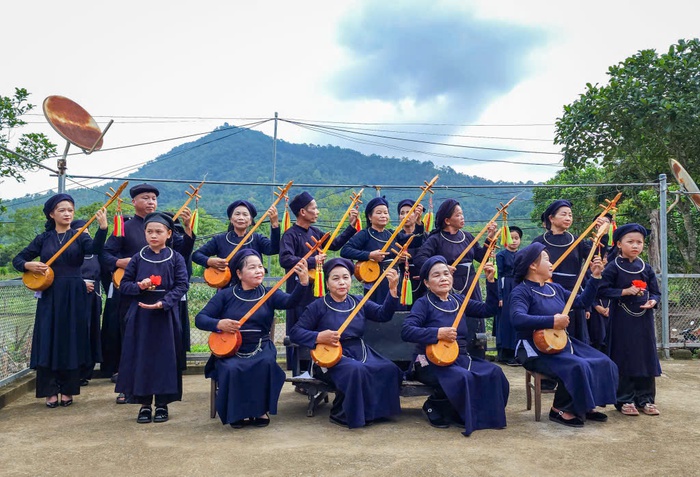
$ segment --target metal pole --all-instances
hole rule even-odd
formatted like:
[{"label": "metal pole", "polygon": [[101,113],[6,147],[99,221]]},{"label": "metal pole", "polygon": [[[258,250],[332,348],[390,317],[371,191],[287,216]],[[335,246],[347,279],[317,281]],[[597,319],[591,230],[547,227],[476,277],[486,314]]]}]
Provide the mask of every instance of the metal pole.
[{"label": "metal pole", "polygon": [[662,338],[661,342],[665,358],[670,359],[669,338],[669,325],[668,280],[668,265],[667,232],[667,199],[668,187],[666,174],[659,174],[659,181],[660,205],[660,234],[659,238],[660,242],[661,268],[661,300],[662,322]]},{"label": "metal pole", "polygon": [[[274,117],[274,124],[273,147],[273,162],[272,183],[274,184],[276,181],[276,152],[277,138],[278,116],[278,112],[275,112]],[[275,194],[275,187],[273,184],[272,190],[273,200],[275,199],[274,192]]]},{"label": "metal pole", "polygon": [[57,159],[58,179],[58,193],[65,193],[66,172],[67,166],[67,157],[70,146],[70,142],[67,142],[62,158]]}]

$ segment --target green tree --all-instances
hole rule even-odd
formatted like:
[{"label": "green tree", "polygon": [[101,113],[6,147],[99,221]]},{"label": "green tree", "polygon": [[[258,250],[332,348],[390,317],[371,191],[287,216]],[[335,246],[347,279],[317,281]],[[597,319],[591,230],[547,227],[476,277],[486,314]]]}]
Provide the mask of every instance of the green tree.
[{"label": "green tree", "polygon": [[[562,145],[565,166],[571,171],[580,170],[593,163],[602,166],[607,180],[618,182],[655,181],[660,173],[670,173],[668,158],[677,158],[694,177],[700,175],[700,64],[700,40],[693,39],[672,44],[667,53],[659,54],[653,50],[643,50],[608,69],[609,83],[603,86],[587,84],[585,92],[572,104],[564,106],[564,114],[556,123],[555,143]],[[673,242],[685,265],[687,271],[699,271],[698,254],[697,214],[686,200],[681,200],[669,218],[669,242]],[[658,207],[648,208],[652,202],[639,189],[625,192],[625,210],[629,219],[652,225],[653,230],[658,222]]]},{"label": "green tree", "polygon": [[[37,161],[41,161],[51,155],[56,153],[56,146],[49,141],[48,137],[41,133],[23,133],[16,137],[16,130],[27,124],[21,117],[36,107],[28,102],[29,93],[23,88],[15,88],[14,96],[0,96],[0,146],[10,149],[11,142],[15,144],[14,150],[23,155]],[[22,172],[36,168],[36,166],[13,154],[0,150],[0,177],[11,177],[19,181],[23,181]]]}]

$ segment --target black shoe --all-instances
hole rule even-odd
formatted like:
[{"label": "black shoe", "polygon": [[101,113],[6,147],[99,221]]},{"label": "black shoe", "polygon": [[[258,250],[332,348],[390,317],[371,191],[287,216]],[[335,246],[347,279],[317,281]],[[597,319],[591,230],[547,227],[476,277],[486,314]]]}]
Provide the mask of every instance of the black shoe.
[{"label": "black shoe", "polygon": [[516,367],[521,366],[523,366],[514,358],[508,360],[504,363],[508,366]]},{"label": "black shoe", "polygon": [[[57,398],[57,401],[52,402],[46,401],[46,407],[52,409],[56,408],[59,406],[59,402]],[[51,397],[53,397],[52,395]]]},{"label": "black shoe", "polygon": [[72,405],[73,401],[72,397],[71,399],[65,400],[60,400],[60,406],[63,407],[67,407],[71,405]]},{"label": "black shoe", "polygon": [[116,384],[118,379],[118,373],[113,373],[110,379],[111,382]]},{"label": "black shoe", "polygon": [[148,423],[152,422],[152,410],[150,406],[143,406],[139,411],[137,419],[137,423]]},{"label": "black shoe", "polygon": [[586,420],[589,420],[597,422],[605,422],[608,420],[608,416],[606,414],[599,412],[595,411],[591,411],[586,413]]},{"label": "black shoe", "polygon": [[164,407],[156,407],[155,411],[155,415],[153,419],[153,422],[159,423],[167,421],[169,417],[168,414],[168,410],[167,406],[162,406]]},{"label": "black shoe", "polygon": [[429,405],[428,401],[426,401],[423,406],[422,409],[424,413],[428,419],[431,426],[438,428],[450,428],[450,423],[446,420],[434,409]]},{"label": "black shoe", "polygon": [[230,423],[230,427],[234,428],[235,429],[240,429],[244,427],[246,423],[247,422],[243,419],[236,421]]},{"label": "black shoe", "polygon": [[541,380],[541,390],[546,391],[552,391],[556,389],[557,385],[557,381],[553,379],[546,378]]},{"label": "black shoe", "polygon": [[555,422],[559,423],[566,426],[579,428],[584,426],[584,421],[578,417],[573,418],[568,420],[563,417],[563,411],[557,412],[553,410],[550,410],[549,415],[549,420]]},{"label": "black shoe", "polygon": [[339,418],[336,417],[332,415],[329,416],[329,420],[332,424],[333,423],[342,427],[347,427],[347,423]]},{"label": "black shoe", "polygon": [[117,405],[118,404],[125,404],[129,401],[124,393],[119,393],[115,401]]},{"label": "black shoe", "polygon": [[80,382],[80,387],[89,385],[89,380],[85,379],[81,379]]},{"label": "black shoe", "polygon": [[252,418],[250,420],[250,424],[255,427],[264,427],[268,426],[270,422],[269,416],[266,412],[266,417],[262,417]]}]

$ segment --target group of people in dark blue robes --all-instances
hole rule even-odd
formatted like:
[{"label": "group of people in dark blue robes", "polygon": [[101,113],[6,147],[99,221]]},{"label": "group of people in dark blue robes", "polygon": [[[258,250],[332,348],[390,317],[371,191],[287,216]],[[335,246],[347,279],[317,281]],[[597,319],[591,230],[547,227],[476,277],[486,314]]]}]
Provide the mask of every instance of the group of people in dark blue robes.
[{"label": "group of people in dark blue robes", "polygon": [[[189,344],[189,319],[186,312],[190,257],[202,266],[231,271],[231,279],[196,316],[195,325],[206,332],[240,334],[241,345],[230,357],[211,356],[204,373],[217,381],[216,409],[223,425],[265,427],[274,413],[285,378],[271,334],[276,310],[287,310],[286,330],[293,344],[312,349],[318,345],[343,347],[339,363],[328,367],[305,363],[312,375],[333,385],[337,391],[330,413],[331,422],[356,429],[400,414],[399,394],[404,372],[363,341],[366,321],[390,321],[397,310],[410,311],[402,326],[402,340],[417,344],[408,375],[434,389],[422,408],[433,427],[461,426],[466,437],[478,429],[505,428],[509,385],[501,368],[485,359],[485,348],[476,335],[485,331],[485,319],[495,315],[499,360],[550,376],[557,385],[549,420],[577,428],[587,420],[604,421],[608,418],[595,407],[613,404],[625,415],[656,414],[654,377],[661,373],[655,350],[653,312],[660,295],[652,268],[639,258],[648,231],[635,223],[616,229],[606,267],[601,256],[593,261],[584,287],[567,316],[561,314],[591,244],[584,240],[553,274],[551,264],[577,238],[567,231],[573,220],[570,201],[556,201],[542,214],[546,232],[519,251],[522,230],[512,226],[507,247],[497,255],[498,275],[492,263],[484,263],[487,295],[484,302],[478,285],[465,305],[465,292],[477,278],[473,262],[488,261],[487,250],[497,231],[496,223],[486,225],[487,238],[460,257],[475,239],[464,228],[464,213],[456,199],[443,200],[436,214],[435,230],[426,231],[422,221],[423,208],[406,198],[395,210],[405,222],[398,234],[390,229],[389,202],[380,196],[369,201],[365,209],[366,227],[357,232],[358,210],[351,210],[348,225],[328,247],[341,255],[330,259],[318,251],[307,258],[308,245],[324,236],[316,225],[320,208],[309,192],[298,193],[288,204],[297,221],[281,236],[277,210],[270,207],[271,237],[256,233],[241,243],[258,212],[253,204],[239,199],[228,206],[229,231],[217,235],[193,253],[194,237],[186,207],[180,229],[170,215],[156,211],[159,190],[145,183],[130,189],[136,215],[125,223],[124,236],[107,238],[106,212],[98,212],[99,232],[79,237],[53,265],[56,278],[52,287],[40,293],[32,349],[32,368],[37,369],[37,397],[45,397],[47,407],[68,406],[97,361],[114,373],[118,403],[140,404],[137,423],[162,422],[169,420],[169,404],[182,398],[182,373]],[[73,233],[73,198],[60,193],[46,202],[47,229],[16,257],[12,264],[20,271],[45,272],[45,262]],[[389,270],[362,308],[356,309],[363,298],[350,293],[356,265],[353,261],[375,261],[383,272],[395,256],[394,250],[413,237],[413,244],[397,269]],[[550,328],[570,331],[567,347],[558,354],[545,354],[534,345],[533,331]],[[285,289],[268,295],[262,256],[278,254],[281,266],[291,274]],[[86,265],[99,256],[103,274],[125,270],[118,287],[110,283],[100,339],[99,271]],[[586,313],[594,309],[605,319],[605,353],[588,345]],[[456,343],[460,353],[452,364],[433,363],[426,347],[440,342]],[[326,295],[314,298],[308,271],[322,264]],[[398,289],[409,278],[415,302],[401,305]],[[297,347],[288,348],[287,366],[299,360]],[[456,327],[453,323],[462,304],[466,311]],[[357,313],[341,334],[339,330],[351,313]],[[240,244],[240,249],[229,261],[224,259]],[[363,283],[366,295],[373,283]]]}]

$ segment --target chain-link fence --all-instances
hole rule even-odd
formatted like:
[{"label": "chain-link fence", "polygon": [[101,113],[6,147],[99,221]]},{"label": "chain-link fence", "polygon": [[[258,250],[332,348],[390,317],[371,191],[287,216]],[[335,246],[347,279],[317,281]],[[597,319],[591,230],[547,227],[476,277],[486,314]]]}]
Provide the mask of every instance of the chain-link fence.
[{"label": "chain-link fence", "polygon": [[[669,274],[668,286],[669,292],[669,347],[677,347],[700,348],[700,274]],[[657,324],[659,323],[661,314],[657,312]],[[657,336],[660,336],[660,329],[657,325]]]},{"label": "chain-link fence", "polygon": [[28,370],[36,303],[33,292],[24,287],[20,280],[0,281],[0,386],[9,382]]}]

